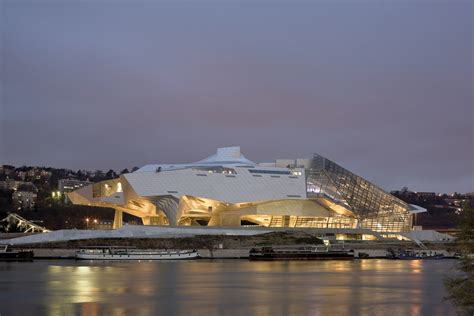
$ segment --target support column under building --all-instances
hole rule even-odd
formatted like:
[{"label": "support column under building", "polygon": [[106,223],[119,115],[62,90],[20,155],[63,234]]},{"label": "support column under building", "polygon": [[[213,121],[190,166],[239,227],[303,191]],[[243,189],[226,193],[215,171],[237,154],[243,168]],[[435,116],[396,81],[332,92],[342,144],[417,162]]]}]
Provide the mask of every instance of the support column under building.
[{"label": "support column under building", "polygon": [[[161,211],[165,214],[170,226],[178,226],[178,221],[181,216],[179,209],[179,199],[173,196],[164,196],[154,200],[150,201],[156,206],[157,210]],[[149,223],[152,224],[154,223]]]},{"label": "support column under building", "polygon": [[141,218],[142,220],[143,225],[150,225],[151,221],[149,216],[145,216],[147,217],[143,217]]},{"label": "support column under building", "polygon": [[158,216],[149,216],[141,217],[143,225],[167,225],[166,220],[165,222],[165,217],[164,215],[160,215]]},{"label": "support column under building", "polygon": [[123,225],[123,211],[119,210],[115,210],[114,221],[113,225],[113,229],[117,229],[122,227]]}]

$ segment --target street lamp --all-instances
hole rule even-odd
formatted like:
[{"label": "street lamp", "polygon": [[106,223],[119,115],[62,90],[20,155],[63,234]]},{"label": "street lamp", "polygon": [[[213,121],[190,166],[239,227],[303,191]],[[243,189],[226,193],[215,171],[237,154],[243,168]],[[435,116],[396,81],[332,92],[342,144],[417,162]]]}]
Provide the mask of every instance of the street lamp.
[{"label": "street lamp", "polygon": [[86,228],[88,229],[89,222],[89,218],[86,218]]}]

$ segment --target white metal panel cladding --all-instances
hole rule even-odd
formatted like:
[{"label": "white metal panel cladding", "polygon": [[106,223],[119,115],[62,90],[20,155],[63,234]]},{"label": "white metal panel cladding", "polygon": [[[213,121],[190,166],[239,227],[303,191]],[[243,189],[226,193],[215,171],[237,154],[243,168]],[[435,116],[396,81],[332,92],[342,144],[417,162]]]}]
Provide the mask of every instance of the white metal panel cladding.
[{"label": "white metal panel cladding", "polygon": [[179,197],[186,195],[198,196],[230,203],[248,202],[252,201],[282,199],[293,198],[306,198],[306,186],[304,174],[304,170],[299,168],[300,176],[287,175],[279,175],[279,177],[274,177],[270,174],[262,174],[257,177],[246,168],[241,168],[235,167],[236,174],[210,173],[192,169],[186,169],[162,172],[134,173],[123,175],[139,196],[147,196],[172,195]]}]

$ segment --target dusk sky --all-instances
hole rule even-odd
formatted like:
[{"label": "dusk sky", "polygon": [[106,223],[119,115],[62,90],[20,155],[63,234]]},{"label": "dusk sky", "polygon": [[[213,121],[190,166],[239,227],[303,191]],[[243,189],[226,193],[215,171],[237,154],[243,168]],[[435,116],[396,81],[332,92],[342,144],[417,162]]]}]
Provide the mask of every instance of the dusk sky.
[{"label": "dusk sky", "polygon": [[169,1],[10,1],[0,0],[1,61],[0,76],[0,164],[49,166],[76,169],[121,169],[153,163],[192,162],[213,154],[217,147],[239,145],[247,158],[256,162],[272,161],[277,158],[303,158],[318,153],[390,191],[406,186],[415,191],[458,192],[474,191],[473,36],[473,1],[270,1]]}]

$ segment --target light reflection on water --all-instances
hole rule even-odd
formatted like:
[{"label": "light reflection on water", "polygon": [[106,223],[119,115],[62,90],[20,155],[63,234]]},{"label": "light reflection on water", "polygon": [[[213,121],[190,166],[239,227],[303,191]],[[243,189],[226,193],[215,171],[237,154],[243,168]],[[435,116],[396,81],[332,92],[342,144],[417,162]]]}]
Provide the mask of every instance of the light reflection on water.
[{"label": "light reflection on water", "polygon": [[424,261],[370,260],[302,262],[251,262],[244,260],[157,262],[99,262],[95,263],[80,261],[52,260],[29,263],[0,263],[0,314],[61,315],[81,314],[86,315],[212,315],[216,314],[237,315],[380,315],[386,313],[391,315],[450,315],[455,313],[451,305],[443,299],[445,295],[443,279],[456,263],[452,260]]}]

